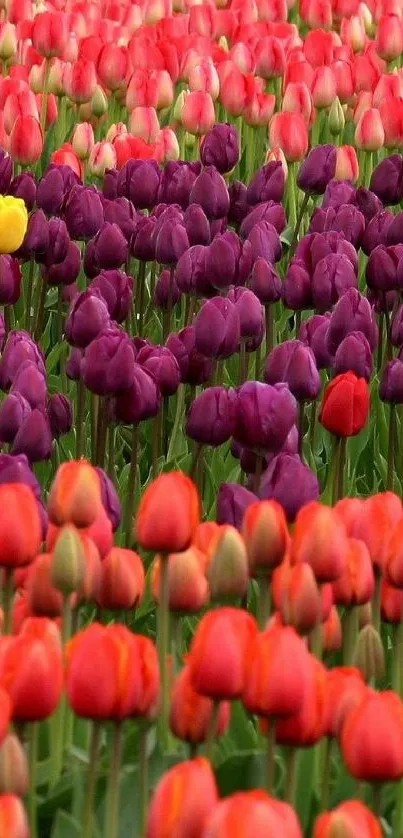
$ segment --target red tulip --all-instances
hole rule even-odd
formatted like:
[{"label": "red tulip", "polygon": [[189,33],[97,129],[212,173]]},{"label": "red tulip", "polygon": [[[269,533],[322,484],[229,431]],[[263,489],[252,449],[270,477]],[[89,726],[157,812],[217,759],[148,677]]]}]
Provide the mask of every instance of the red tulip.
[{"label": "red tulip", "polygon": [[377,783],[393,781],[403,777],[403,703],[396,693],[389,691],[378,693],[368,689],[359,704],[355,706],[347,716],[341,731],[340,745],[342,754],[350,774],[358,780]]},{"label": "red tulip", "polygon": [[380,823],[378,819],[365,804],[358,800],[350,800],[340,804],[335,809],[330,812],[325,812],[317,817],[314,827],[313,838],[332,838],[337,834],[346,838],[378,838],[382,838],[383,831]]},{"label": "red tulip", "polygon": [[156,788],[150,803],[146,833],[146,838],[202,838],[205,826],[218,801],[218,794],[214,774],[209,762],[203,758],[198,758],[193,760],[181,762],[164,773]]},{"label": "red tulip", "polygon": [[116,45],[110,42],[103,47],[99,55],[97,65],[97,70],[99,78],[102,84],[110,90],[115,91],[123,86],[129,65],[129,61],[127,49]]},{"label": "red tulip", "polygon": [[41,127],[37,119],[32,116],[19,116],[13,126],[10,137],[10,153],[14,161],[24,166],[30,166],[38,162],[42,154],[43,148],[43,137]]},{"label": "red tulip", "polygon": [[29,838],[30,834],[28,821],[24,805],[18,796],[13,794],[0,794],[0,835],[5,838]]},{"label": "red tulip", "polygon": [[340,437],[348,437],[357,435],[364,427],[368,418],[370,401],[368,385],[364,378],[358,378],[352,371],[336,376],[327,386],[325,390],[319,419],[323,426],[331,433]]},{"label": "red tulip", "polygon": [[145,576],[143,564],[139,555],[133,551],[117,547],[113,547],[101,564],[100,583],[97,599],[99,607],[114,610],[133,609],[139,605],[144,595],[145,583]]},{"label": "red tulip", "polygon": [[79,178],[81,178],[83,173],[82,166],[70,143],[65,143],[62,147],[54,152],[51,157],[51,162],[52,162],[58,165],[68,165],[76,173]]},{"label": "red tulip", "polygon": [[[214,704],[211,699],[196,692],[192,686],[190,669],[186,665],[177,677],[173,686],[171,697],[170,726],[173,733],[178,738],[193,744],[200,744],[206,740],[214,709]],[[215,736],[223,736],[228,728],[230,720],[230,704],[226,702],[220,702]]]},{"label": "red tulip", "polygon": [[367,689],[364,680],[360,671],[354,667],[335,667],[327,672],[326,679],[326,700],[327,704],[326,719],[326,736],[338,737],[341,731],[345,719],[351,710],[360,703]]},{"label": "red tulip", "polygon": [[205,134],[211,129],[215,122],[215,111],[213,101],[209,93],[202,91],[195,91],[187,94],[181,113],[181,119],[183,127],[190,133],[196,135],[201,135]]},{"label": "red tulip", "polygon": [[77,61],[66,65],[63,74],[63,83],[66,94],[74,103],[79,104],[91,101],[96,89],[97,81],[97,77],[95,67],[93,62],[80,57]]},{"label": "red tulip", "polygon": [[208,612],[201,620],[197,627],[190,650],[189,664],[193,688],[203,695],[218,700],[239,698],[245,687],[245,671],[246,659],[250,652],[251,644],[257,631],[256,621],[247,612],[233,608],[221,608],[215,611]]},{"label": "red tulip", "polygon": [[309,662],[309,654],[304,641],[293,628],[273,625],[254,637],[247,652],[246,661],[245,683],[242,699],[249,712],[274,719],[290,716],[300,711],[303,704],[307,680],[306,675]]},{"label": "red tulip", "polygon": [[284,152],[287,162],[292,163],[302,160],[305,156],[308,150],[308,134],[306,122],[300,113],[282,112],[274,115],[270,123],[269,130],[269,140],[271,146],[280,147]]},{"label": "red tulip", "polygon": [[48,59],[53,57],[62,55],[68,37],[67,18],[64,14],[53,12],[44,12],[36,15],[32,29],[32,42],[35,49],[41,55]]},{"label": "red tulip", "polygon": [[232,836],[238,838],[266,838],[273,836],[284,838],[302,838],[302,831],[296,814],[290,805],[269,796],[263,791],[255,790],[247,792],[239,792],[219,802],[211,814],[205,830],[202,834],[202,838],[228,838]]}]

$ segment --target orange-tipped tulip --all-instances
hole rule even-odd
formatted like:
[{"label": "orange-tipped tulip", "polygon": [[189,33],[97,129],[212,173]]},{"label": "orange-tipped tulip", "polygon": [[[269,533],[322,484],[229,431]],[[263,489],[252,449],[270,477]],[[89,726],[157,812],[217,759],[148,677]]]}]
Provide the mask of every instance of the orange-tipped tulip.
[{"label": "orange-tipped tulip", "polygon": [[311,566],[318,582],[333,582],[342,574],[346,566],[346,557],[348,550],[348,542],[345,528],[341,518],[336,511],[318,502],[314,501],[303,507],[297,515],[290,551],[290,557],[291,563],[306,562]]},{"label": "orange-tipped tulip", "polygon": [[190,478],[179,470],[162,474],[152,482],[143,494],[140,502],[135,525],[135,538],[145,550],[164,553],[176,553],[187,549],[191,542],[200,519],[200,501],[196,487]]},{"label": "orange-tipped tulip", "polygon": [[252,576],[267,575],[283,561],[290,540],[287,527],[287,523],[283,508],[275,500],[253,503],[246,511],[243,522],[242,533],[247,550],[249,567]]},{"label": "orange-tipped tulip", "polygon": [[130,609],[137,607],[140,603],[144,595],[145,585],[145,575],[143,563],[139,555],[133,551],[114,546],[101,563],[99,590],[97,596],[97,602],[100,607],[111,610]]},{"label": "orange-tipped tulip", "polygon": [[326,704],[327,708],[326,719],[326,736],[338,737],[340,733],[345,719],[351,710],[360,703],[367,689],[366,685],[360,671],[354,667],[344,667],[340,666],[329,670],[326,676]]},{"label": "orange-tipped tulip", "polygon": [[192,642],[189,658],[192,685],[197,692],[216,700],[240,698],[245,687],[245,666],[257,628],[254,618],[245,611],[228,607],[209,612],[200,621]]},{"label": "orange-tipped tulip", "polygon": [[202,838],[205,826],[218,801],[218,794],[214,774],[209,762],[203,758],[198,758],[193,760],[181,762],[166,772],[158,783],[150,804],[146,834],[146,838]]},{"label": "orange-tipped tulip", "polygon": [[265,792],[257,790],[246,792],[239,792],[219,802],[212,814],[202,838],[231,838],[270,838],[302,838],[302,831],[296,814],[290,805],[270,797]]},{"label": "orange-tipped tulip", "polygon": [[2,794],[0,797],[0,834],[1,838],[30,838],[30,832],[26,812],[23,804],[19,797],[13,794]]},{"label": "orange-tipped tulip", "polygon": [[[207,605],[209,598],[209,588],[205,573],[205,557],[193,546],[181,553],[168,554],[168,583],[169,589],[168,602],[170,611],[189,613],[197,612]],[[161,560],[158,556],[153,565],[151,582],[153,595],[156,601],[160,601],[161,567]]]},{"label": "orange-tipped tulip", "polygon": [[101,492],[99,476],[93,467],[84,460],[67,462],[60,466],[57,472],[49,494],[48,507],[49,516],[52,523],[59,525],[70,523],[78,527],[88,527],[94,524],[101,510]]},{"label": "orange-tipped tulip", "polygon": [[348,541],[348,550],[346,558],[346,566],[344,570],[337,580],[333,582],[333,592],[335,603],[347,606],[361,605],[371,601],[374,593],[375,585],[375,580],[373,568],[369,551],[365,543],[359,539],[351,537]]},{"label": "orange-tipped tulip", "polygon": [[[200,744],[206,740],[214,710],[214,704],[212,700],[195,691],[191,682],[191,675],[189,667],[185,666],[178,676],[173,686],[171,698],[170,721],[170,727],[175,736],[184,741],[194,744]],[[215,736],[221,736],[227,731],[230,720],[230,703],[221,701],[219,708]]]},{"label": "orange-tipped tulip", "polygon": [[315,822],[313,834],[313,838],[336,838],[337,835],[341,838],[382,838],[383,831],[380,823],[378,819],[365,804],[358,800],[349,800],[336,807],[333,811],[324,813],[318,816]]},{"label": "orange-tipped tulip", "polygon": [[309,653],[303,640],[293,628],[274,625],[270,625],[265,631],[256,635],[249,648],[246,661],[245,684],[243,695],[243,701],[249,712],[263,716],[276,718],[289,716],[300,711],[303,703],[306,685],[306,675],[309,662]]},{"label": "orange-tipped tulip", "polygon": [[0,486],[0,507],[2,511],[0,518],[0,566],[10,569],[25,565],[32,561],[39,552],[42,539],[42,525],[38,509],[37,501],[31,489],[26,484],[4,484]]}]

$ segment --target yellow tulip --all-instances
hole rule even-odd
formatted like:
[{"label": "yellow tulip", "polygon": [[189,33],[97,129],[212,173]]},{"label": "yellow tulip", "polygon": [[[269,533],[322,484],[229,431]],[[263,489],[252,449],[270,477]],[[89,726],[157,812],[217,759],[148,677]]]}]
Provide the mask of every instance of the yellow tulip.
[{"label": "yellow tulip", "polygon": [[11,196],[0,196],[0,254],[9,254],[15,252],[21,245],[24,239],[26,233],[28,221],[28,214],[26,206],[22,199]]}]

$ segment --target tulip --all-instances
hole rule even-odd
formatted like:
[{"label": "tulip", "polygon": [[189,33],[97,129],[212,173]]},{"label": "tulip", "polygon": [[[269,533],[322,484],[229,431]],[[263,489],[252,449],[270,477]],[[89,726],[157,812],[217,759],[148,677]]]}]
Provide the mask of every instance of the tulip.
[{"label": "tulip", "polygon": [[392,205],[400,203],[403,195],[403,161],[400,154],[391,155],[380,162],[373,171],[370,183],[370,188],[382,201],[384,205]]},{"label": "tulip", "polygon": [[213,126],[215,122],[215,113],[214,104],[212,99],[210,93],[203,91],[192,91],[187,96],[181,114],[181,121],[185,130],[194,135],[202,135],[207,133]]},{"label": "tulip", "polygon": [[53,622],[45,618],[32,618],[25,621],[22,631],[15,637],[9,640],[1,650],[0,659],[0,683],[9,693],[13,706],[13,716],[15,720],[22,722],[40,721],[49,717],[56,710],[61,697],[63,685],[63,675],[62,652],[59,632]]},{"label": "tulip", "polygon": [[347,437],[357,435],[366,424],[369,411],[369,392],[367,382],[362,378],[358,378],[352,371],[338,375],[325,389],[319,420],[327,430],[339,437]]},{"label": "tulip", "polygon": [[382,838],[382,828],[378,819],[366,805],[357,800],[351,800],[340,804],[330,812],[323,813],[317,817],[314,827],[313,838],[330,838],[334,835],[335,829],[348,838],[352,837],[358,833],[364,838]]},{"label": "tulip", "polygon": [[232,420],[232,435],[240,444],[252,448],[276,451],[281,447],[295,422],[296,416],[296,403],[287,386],[281,384],[272,386],[258,382],[248,382],[239,388],[233,401]]},{"label": "tulip", "polygon": [[384,145],[385,135],[379,111],[375,108],[370,108],[362,114],[356,126],[355,135],[355,142],[358,148],[362,149],[368,152],[378,151]]},{"label": "tulip", "polygon": [[286,838],[301,838],[301,830],[297,816],[290,805],[267,795],[264,791],[257,790],[246,792],[239,792],[219,802],[212,813],[202,838],[223,838],[232,830],[232,825],[236,820],[240,838],[263,838],[267,835],[282,835]]},{"label": "tulip", "polygon": [[28,791],[29,786],[28,763],[27,757],[22,744],[16,734],[8,733],[0,747],[0,785],[1,795],[16,795],[24,798]]},{"label": "tulip", "polygon": [[337,148],[337,159],[335,177],[338,180],[350,180],[353,182],[357,181],[359,174],[359,168],[357,156],[355,150],[352,146],[341,146]]},{"label": "tulip", "polygon": [[54,12],[43,12],[36,16],[33,24],[32,33],[32,42],[35,49],[43,56],[48,59],[55,56],[61,56],[63,52],[67,38],[67,16]]},{"label": "tulip", "polygon": [[[200,758],[182,762],[169,769],[158,783],[150,804],[146,833],[146,838],[159,838],[163,829],[168,838],[202,838],[205,826],[218,801],[218,794],[214,774],[209,762],[204,758]],[[173,790],[176,795],[173,799]]]},{"label": "tulip", "polygon": [[[114,624],[105,627],[93,622],[88,628],[76,634],[67,646],[66,690],[70,705],[77,715],[90,719],[119,721],[126,718],[151,715],[154,711],[159,693],[159,677],[157,657],[154,645],[148,638],[131,633],[125,626]],[[98,687],[94,694],[94,676],[98,683]],[[100,683],[104,684],[105,689],[99,689]]]},{"label": "tulip", "polygon": [[0,834],[10,836],[10,838],[28,838],[29,834],[29,827],[26,812],[23,803],[17,795],[9,793],[0,794]]},{"label": "tulip", "polygon": [[70,523],[78,527],[87,527],[94,523],[100,512],[101,506],[100,484],[97,472],[84,460],[64,463],[58,470],[49,495],[48,506],[49,515],[52,522],[59,525]]},{"label": "tulip", "polygon": [[10,137],[10,153],[14,162],[25,166],[31,166],[37,163],[41,156],[43,149],[43,137],[41,127],[38,121],[34,116],[27,115],[23,115],[17,117],[12,129]]},{"label": "tulip", "polygon": [[[144,549],[162,553],[179,552],[186,549],[190,544],[200,516],[198,493],[191,480],[181,472],[171,472],[162,475],[152,482],[143,495],[138,509],[135,526],[135,537]],[[169,517],[162,513],[169,508]]]},{"label": "tulip", "polygon": [[[136,362],[130,370],[125,370],[124,375],[130,374],[131,378],[131,386],[122,393],[117,393],[113,407],[115,418],[123,423],[136,425],[141,421],[156,416],[160,407],[160,399],[161,395],[154,375]],[[95,359],[95,363],[99,363],[99,359]]]},{"label": "tulip", "polygon": [[[348,714],[342,729],[340,743],[342,755],[350,773],[356,778],[370,782],[387,782],[399,779],[403,776],[403,740],[401,724],[403,716],[403,706],[400,698],[392,690],[379,693],[368,691],[363,697],[361,702]],[[367,734],[365,755],[359,746],[362,741],[363,730],[372,732],[369,738]],[[376,725],[372,725],[372,719],[376,719]]]},{"label": "tulip", "polygon": [[0,253],[5,254],[15,252],[22,244],[27,229],[28,219],[27,211],[24,202],[19,198],[15,198],[10,195],[5,197],[0,197],[0,225],[1,229],[0,242]]},{"label": "tulip", "polygon": [[322,595],[310,564],[302,563],[292,565],[286,560],[274,570],[272,581],[273,604],[279,612],[284,623],[293,626],[299,634],[307,635],[320,623],[324,616],[323,609],[323,585]]},{"label": "tulip", "polygon": [[[93,98],[95,94],[97,85],[97,78],[94,63],[82,57],[71,63],[66,65],[63,72],[63,82],[64,90],[69,99],[76,104],[81,104],[90,102]],[[82,130],[79,123],[76,127]]]},{"label": "tulip", "polygon": [[[212,700],[196,692],[192,687],[189,667],[185,666],[177,678],[172,689],[170,717],[170,726],[173,733],[177,738],[195,745],[205,741],[210,727],[213,713],[214,705]],[[215,735],[220,736],[224,735],[228,729],[230,718],[230,705],[226,702],[220,702]],[[1,748],[0,750],[0,766],[1,764]]]},{"label": "tulip", "polygon": [[280,162],[273,161],[268,163],[258,171],[249,185],[247,192],[247,200],[249,204],[253,206],[259,203],[269,201],[280,202],[283,196],[285,181],[284,171]]},{"label": "tulip", "polygon": [[280,147],[284,152],[287,162],[293,163],[303,159],[307,153],[308,147],[308,134],[305,120],[301,114],[284,111],[273,116],[269,127],[269,140],[272,147]]},{"label": "tulip", "polygon": [[373,351],[377,343],[378,336],[374,313],[368,300],[361,295],[358,290],[354,288],[350,288],[339,300],[332,313],[327,334],[327,345],[331,353],[335,353],[338,346],[346,335],[353,331],[360,331],[365,335],[372,350]]},{"label": "tulip", "polygon": [[97,66],[98,76],[102,85],[110,90],[115,91],[122,87],[128,67],[128,53],[126,48],[113,43],[108,43],[102,48],[98,57]]},{"label": "tulip", "polygon": [[316,399],[320,391],[321,383],[312,350],[305,346],[299,341],[286,341],[272,350],[268,358],[265,369],[265,381],[269,384],[275,384],[279,382],[285,382],[296,399],[300,401]]},{"label": "tulip", "polygon": [[298,187],[308,194],[323,194],[330,180],[335,176],[337,152],[335,147],[331,145],[321,145],[311,149],[310,153],[299,169],[297,180]]},{"label": "tulip", "polygon": [[94,145],[94,134],[92,126],[88,123],[83,122],[76,124],[73,134],[72,141],[72,146],[75,152],[80,159],[81,160],[85,160],[89,157]]},{"label": "tulip", "polygon": [[51,618],[60,617],[63,611],[63,595],[60,590],[56,587],[52,579],[52,569],[53,557],[51,553],[47,553],[38,555],[30,568],[25,587],[26,587],[28,605],[32,615]]},{"label": "tulip", "polygon": [[348,543],[344,524],[337,512],[316,502],[311,502],[300,510],[296,518],[295,527],[291,544],[290,559],[293,564],[300,561],[305,561],[309,563],[314,571],[316,579],[321,583],[336,581],[345,570],[348,551]]},{"label": "tulip", "polygon": [[145,576],[142,562],[137,553],[122,548],[114,547],[102,561],[99,590],[97,596],[99,607],[111,610],[132,609],[138,606],[143,598],[145,585]]},{"label": "tulip", "polygon": [[198,692],[215,700],[235,699],[240,697],[245,687],[245,665],[251,642],[256,633],[256,625],[254,619],[246,612],[232,608],[222,608],[214,612],[207,613],[199,623],[192,642],[188,661],[192,686]]},{"label": "tulip", "polygon": [[373,368],[373,363],[371,350],[367,338],[360,332],[351,332],[342,341],[336,351],[334,361],[334,370],[337,375],[343,373],[353,372],[359,378],[364,378],[367,382],[370,379]]},{"label": "tulip", "polygon": [[189,199],[190,203],[197,203],[201,205],[207,217],[210,219],[222,218],[227,214],[229,207],[229,196],[227,187],[222,176],[214,166],[207,166],[197,177],[191,189]]},{"label": "tulip", "polygon": [[[185,613],[196,613],[206,606],[209,599],[209,589],[204,570],[204,558],[197,549],[192,546],[187,550],[179,553],[169,553],[167,564],[168,586],[168,603],[169,610],[178,614]],[[152,581],[152,590],[154,598],[159,604],[161,609],[163,603],[161,578],[164,572],[164,560],[158,557],[153,566]]]},{"label": "tulip", "polygon": [[237,132],[233,125],[226,123],[214,125],[202,140],[200,147],[200,158],[204,167],[213,166],[222,174],[229,172],[236,166],[239,158],[239,141]]},{"label": "tulip", "polygon": [[273,569],[283,561],[289,540],[286,519],[282,507],[274,501],[262,501],[251,505],[246,510],[243,522],[242,532],[247,552],[250,572],[252,576],[269,575]]}]

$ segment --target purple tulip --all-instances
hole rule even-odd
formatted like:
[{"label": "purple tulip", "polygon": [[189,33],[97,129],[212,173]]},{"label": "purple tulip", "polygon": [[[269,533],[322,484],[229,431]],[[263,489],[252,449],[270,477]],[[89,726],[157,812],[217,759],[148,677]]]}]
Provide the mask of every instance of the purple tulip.
[{"label": "purple tulip", "polygon": [[117,187],[118,195],[125,197],[132,202],[136,209],[150,209],[156,205],[160,185],[161,173],[160,168],[155,160],[136,160],[130,159],[124,165],[118,174]]},{"label": "purple tulip", "polygon": [[379,245],[370,253],[366,268],[366,280],[368,287],[382,293],[396,289],[398,284],[397,277],[397,270],[399,262],[399,252],[395,246]]},{"label": "purple tulip", "polygon": [[178,360],[182,382],[197,386],[208,382],[211,378],[213,370],[213,360],[207,357],[198,351],[196,347],[196,331],[194,326],[188,326],[177,333],[173,333],[167,338],[166,345]]},{"label": "purple tulip", "polygon": [[20,251],[26,259],[34,258],[38,262],[42,262],[49,248],[49,233],[48,222],[42,209],[38,209],[29,218],[27,230],[23,244]]},{"label": "purple tulip", "polygon": [[157,262],[164,265],[175,265],[183,254],[189,247],[189,240],[185,226],[173,218],[165,220],[157,235],[155,247],[155,257]]},{"label": "purple tulip", "polygon": [[368,300],[356,289],[352,288],[347,291],[339,300],[332,313],[327,334],[327,343],[329,351],[334,354],[345,336],[353,331],[360,331],[366,336],[372,352],[377,345],[378,333],[374,313]]},{"label": "purple tulip", "polygon": [[57,393],[50,397],[47,404],[47,414],[53,438],[57,439],[61,436],[70,432],[73,424],[73,409],[71,401],[62,393]]},{"label": "purple tulip", "polygon": [[192,187],[199,172],[195,170],[191,164],[184,161],[168,161],[162,173],[159,189],[158,200],[160,203],[173,204],[178,204],[182,209],[186,209],[189,204],[189,198]]},{"label": "purple tulip", "polygon": [[312,276],[311,287],[312,298],[314,306],[319,312],[323,312],[329,309],[349,288],[353,288],[358,286],[358,280],[353,266],[347,256],[341,253],[330,253],[317,263]]},{"label": "purple tulip", "polygon": [[325,191],[321,206],[325,208],[330,206],[337,207],[343,204],[347,204],[354,200],[356,192],[356,189],[350,181],[331,180],[327,185]]},{"label": "purple tulip", "polygon": [[21,425],[14,439],[11,451],[12,454],[25,454],[28,460],[32,463],[50,458],[52,451],[52,435],[48,418],[44,411],[37,408],[30,412]]},{"label": "purple tulip", "polygon": [[116,270],[103,270],[98,276],[93,279],[89,287],[89,290],[97,288],[101,294],[107,306],[111,319],[119,323],[123,322],[128,316],[131,309],[133,298],[133,290],[134,282],[133,278],[122,271]]},{"label": "purple tulip", "polygon": [[0,255],[0,305],[14,305],[18,300],[20,296],[22,275],[18,260],[9,255]]},{"label": "purple tulip", "polygon": [[176,273],[173,276],[170,269],[164,269],[161,273],[156,283],[154,291],[154,296],[153,300],[156,307],[165,310],[176,306],[181,298],[182,294],[177,284]]},{"label": "purple tulip", "polygon": [[399,358],[388,362],[383,372],[382,379],[380,385],[379,392],[381,400],[387,402],[395,404],[403,404],[403,361]]},{"label": "purple tulip", "polygon": [[240,485],[232,483],[222,483],[217,494],[217,500],[216,519],[218,524],[228,524],[240,530],[242,529],[243,520],[246,510],[251,504],[256,502],[257,498],[255,494]]},{"label": "purple tulip", "polygon": [[403,157],[399,154],[393,154],[381,161],[374,169],[371,176],[370,187],[371,191],[375,193],[385,206],[399,204],[403,198]]},{"label": "purple tulip", "polygon": [[285,176],[283,166],[280,161],[271,161],[258,170],[247,189],[247,201],[250,206],[254,206],[263,202],[272,201],[278,203],[282,201],[285,183]]},{"label": "purple tulip", "polygon": [[85,385],[92,392],[102,396],[107,395],[113,395],[128,390],[133,383],[136,352],[133,344],[125,333],[116,328],[108,328],[101,332],[87,347],[82,358],[80,366],[80,374]]},{"label": "purple tulip", "polygon": [[9,389],[14,380],[19,367],[27,360],[34,362],[41,373],[45,376],[46,372],[44,358],[39,348],[27,332],[18,330],[9,332],[6,343],[0,362],[0,388],[5,391]]},{"label": "purple tulip", "polygon": [[17,433],[20,426],[31,411],[31,406],[21,393],[15,392],[7,396],[0,406],[0,440],[4,443],[12,443]]},{"label": "purple tulip", "polygon": [[77,381],[81,379],[81,363],[83,355],[83,350],[77,349],[79,348],[72,347],[66,364],[66,374],[69,379]]},{"label": "purple tulip", "polygon": [[146,346],[139,351],[136,360],[137,363],[153,374],[160,391],[163,396],[170,396],[177,392],[180,382],[180,372],[179,365],[176,358],[167,346]]},{"label": "purple tulip", "polygon": [[275,347],[271,352],[266,362],[264,378],[269,385],[283,382],[287,384],[291,393],[298,401],[315,400],[319,394],[321,387],[321,379],[316,364],[314,355],[311,349],[299,340],[289,340]]},{"label": "purple tulip", "polygon": [[101,331],[107,328],[110,322],[110,317],[107,304],[98,288],[93,289],[82,292],[73,302],[65,322],[65,330],[66,338],[71,345],[81,348],[87,347]]},{"label": "purple tulip", "polygon": [[229,358],[238,349],[240,338],[240,320],[237,308],[228,298],[220,297],[214,297],[204,303],[195,320],[196,349],[206,357],[221,359]]},{"label": "purple tulip", "polygon": [[158,220],[153,216],[148,217],[140,216],[135,229],[131,242],[131,252],[133,256],[141,261],[153,261],[155,257],[155,244],[153,234]]},{"label": "purple tulip", "polygon": [[299,339],[310,347],[315,357],[316,364],[318,369],[323,369],[330,368],[333,363],[333,356],[329,351],[327,343],[327,333],[331,316],[329,312],[323,315],[314,315],[302,323],[299,335]]},{"label": "purple tulip", "polygon": [[322,195],[325,191],[329,183],[335,176],[337,157],[337,151],[334,145],[327,144],[314,146],[300,166],[297,177],[297,186],[304,192],[309,195]]},{"label": "purple tulip", "polygon": [[[208,284],[218,290],[225,290],[234,282],[237,269],[237,257],[231,242],[226,238],[227,234],[223,234],[215,237],[211,244],[202,252],[205,259],[205,276]],[[240,256],[241,248],[239,243],[239,249],[238,262]]]},{"label": "purple tulip", "polygon": [[304,261],[294,257],[291,262],[284,280],[282,291],[284,303],[286,307],[296,311],[312,308],[313,304],[311,286],[311,278]]},{"label": "purple tulip", "polygon": [[247,238],[253,227],[260,221],[265,221],[273,225],[279,234],[286,228],[286,218],[285,211],[282,205],[273,201],[269,201],[258,204],[250,210],[242,222],[239,235],[243,238]]},{"label": "purple tulip", "polygon": [[106,199],[113,200],[118,196],[117,187],[119,172],[115,169],[107,169],[104,176],[102,190],[103,194]]},{"label": "purple tulip", "polygon": [[281,298],[282,290],[282,283],[280,278],[271,264],[261,257],[254,262],[251,274],[249,286],[262,304],[269,305],[276,302]]},{"label": "purple tulip", "polygon": [[100,197],[96,188],[91,186],[74,185],[72,188],[65,203],[64,212],[64,217],[69,234],[72,239],[83,241],[87,241],[97,234],[103,223],[104,219],[103,207]]},{"label": "purple tulip", "polygon": [[230,204],[228,212],[228,221],[235,225],[240,225],[248,212],[249,208],[247,201],[247,188],[241,181],[233,181],[228,190],[229,194]]},{"label": "purple tulip", "polygon": [[228,173],[237,165],[240,154],[238,133],[235,127],[228,123],[217,123],[208,132],[203,139],[200,145],[200,158],[201,162],[204,167],[213,166],[222,174]]},{"label": "purple tulip", "polygon": [[214,166],[208,166],[201,171],[196,179],[192,187],[190,194],[189,202],[199,204],[203,209],[206,215],[210,219],[220,219],[227,215],[229,208],[229,198],[228,189],[224,179]]},{"label": "purple tulip", "polygon": [[250,243],[252,249],[253,261],[260,257],[265,258],[267,262],[275,263],[281,259],[282,251],[281,242],[277,231],[273,225],[266,221],[260,221],[255,224],[248,235],[247,239]]},{"label": "purple tulip", "polygon": [[210,226],[209,222],[201,206],[197,204],[191,204],[186,210],[183,217],[184,224],[186,229],[190,246],[199,244],[204,245],[210,244],[211,237]]},{"label": "purple tulip", "polygon": [[[126,262],[128,254],[128,246],[127,241],[121,230],[117,224],[111,224],[108,222],[104,222],[96,235],[87,245],[87,251],[91,251],[91,256],[97,274],[101,269],[108,270],[119,269]],[[91,274],[86,271],[87,275]]]},{"label": "purple tulip", "polygon": [[2,148],[0,151],[0,194],[4,195],[7,194],[11,183],[13,170],[13,165],[12,160],[9,154]]},{"label": "purple tulip", "polygon": [[360,210],[364,217],[366,225],[371,221],[373,217],[379,213],[383,208],[382,202],[380,200],[372,191],[361,186],[356,189],[355,195],[351,202]]},{"label": "purple tulip", "polygon": [[141,421],[151,418],[157,414],[160,406],[160,392],[155,378],[148,370],[136,363],[133,364],[133,381],[129,389],[116,397],[114,403],[114,411],[116,419],[125,424],[136,424]]},{"label": "purple tulip", "polygon": [[383,210],[374,215],[373,218],[368,223],[361,242],[362,249],[367,256],[379,245],[386,245],[387,241],[387,232],[394,218],[393,214],[387,210]]},{"label": "purple tulip", "polygon": [[96,470],[100,479],[101,489],[101,496],[102,504],[111,523],[114,532],[118,529],[121,519],[121,506],[120,501],[112,481],[102,468],[96,467]]},{"label": "purple tulip", "polygon": [[22,363],[16,372],[11,388],[10,393],[20,393],[28,402],[32,409],[37,408],[41,408],[45,406],[47,395],[47,388],[45,376],[38,368],[35,362],[31,360],[27,360]]},{"label": "purple tulip", "polygon": [[30,172],[23,172],[12,179],[7,193],[23,200],[26,205],[28,212],[31,212],[35,204],[37,197],[37,185],[34,174]]},{"label": "purple tulip", "polygon": [[218,446],[228,441],[231,435],[230,420],[230,406],[233,392],[219,386],[206,388],[192,403],[186,421],[186,433],[191,439],[200,444]]},{"label": "purple tulip", "polygon": [[139,215],[134,208],[132,203],[126,197],[119,197],[114,200],[103,202],[104,220],[119,227],[127,242],[129,243],[135,230]]},{"label": "purple tulip", "polygon": [[262,451],[276,451],[280,450],[292,427],[296,422],[297,413],[296,402],[287,386],[283,384],[277,384],[273,386],[255,381],[248,381],[237,390],[231,406],[231,426],[232,436],[243,446]]},{"label": "purple tulip", "polygon": [[49,286],[65,286],[75,283],[80,274],[81,268],[81,255],[79,247],[75,242],[71,241],[68,246],[67,254],[64,260],[55,264],[42,267],[42,274]]},{"label": "purple tulip", "polygon": [[403,305],[399,305],[394,314],[391,323],[391,332],[390,337],[392,345],[396,347],[401,347],[403,343]]},{"label": "purple tulip", "polygon": [[71,190],[75,185],[79,184],[79,179],[70,167],[66,165],[49,164],[38,184],[36,192],[36,201],[38,208],[43,209],[48,216],[60,214],[63,210],[65,201]]},{"label": "purple tulip", "polygon": [[302,463],[298,455],[280,453],[270,463],[262,478],[259,491],[259,498],[263,500],[276,500],[283,508],[290,524],[294,521],[300,509],[309,502],[317,500],[320,492],[318,480],[316,476],[309,467]]},{"label": "purple tulip", "polygon": [[358,331],[353,331],[346,336],[339,345],[336,351],[334,359],[334,371],[336,375],[346,372],[352,371],[359,377],[364,378],[369,382],[373,369],[373,361],[371,349],[367,339],[363,333]]},{"label": "purple tulip", "polygon": [[249,289],[241,287],[231,287],[228,293],[228,299],[233,302],[238,311],[240,323],[240,333],[241,339],[245,339],[252,338],[261,334],[264,327],[264,314],[262,306],[257,296]]}]

